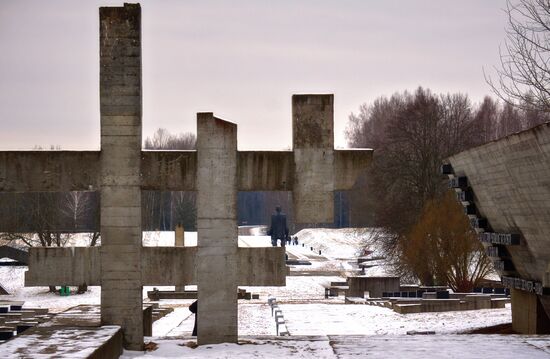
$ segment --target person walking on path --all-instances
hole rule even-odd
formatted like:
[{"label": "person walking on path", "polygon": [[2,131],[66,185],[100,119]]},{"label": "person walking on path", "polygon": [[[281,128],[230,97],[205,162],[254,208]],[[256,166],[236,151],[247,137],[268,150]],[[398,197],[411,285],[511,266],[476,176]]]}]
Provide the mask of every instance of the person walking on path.
[{"label": "person walking on path", "polygon": [[271,237],[272,246],[277,246],[277,240],[281,240],[281,246],[285,247],[288,236],[289,231],[287,225],[286,219],[286,215],[282,211],[280,206],[276,206],[276,213],[271,216],[271,226],[268,233]]}]

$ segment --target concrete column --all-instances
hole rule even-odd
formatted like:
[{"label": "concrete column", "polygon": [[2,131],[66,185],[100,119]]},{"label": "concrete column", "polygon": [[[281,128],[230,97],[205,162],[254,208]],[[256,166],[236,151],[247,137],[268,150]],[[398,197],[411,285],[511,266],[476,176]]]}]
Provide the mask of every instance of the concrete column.
[{"label": "concrete column", "polygon": [[215,118],[212,113],[199,113],[197,117],[197,143],[198,159],[197,182],[198,195],[197,202],[198,261],[198,344],[207,344],[227,342],[237,342],[238,328],[237,308],[238,263],[237,192],[237,125]]},{"label": "concrete column", "polygon": [[175,229],[175,246],[181,247],[185,246],[185,238],[184,227],[181,225],[177,225]]},{"label": "concrete column", "polygon": [[333,119],[333,95],[292,95],[293,147],[295,166],[293,198],[295,221],[298,227],[305,225],[332,224],[334,212],[333,192],[334,188],[334,142]]},{"label": "concrete column", "polygon": [[550,334],[550,319],[544,309],[539,297],[534,293],[532,293],[515,289],[511,289],[512,317],[512,326],[514,331],[521,334]]},{"label": "concrete column", "polygon": [[140,171],[142,99],[141,82],[141,12],[139,4],[134,5],[126,4],[122,7],[108,7],[100,8],[100,100],[101,122],[101,205],[101,312],[102,324],[121,325],[124,333],[124,344],[127,349],[141,350],[143,346],[143,330],[141,264],[141,216]]},{"label": "concrete column", "polygon": [[[185,239],[184,228],[182,225],[178,224],[175,229],[175,246],[178,247],[184,247],[185,245]],[[180,284],[175,286],[175,291],[177,292],[181,292],[185,290],[185,284]]]}]

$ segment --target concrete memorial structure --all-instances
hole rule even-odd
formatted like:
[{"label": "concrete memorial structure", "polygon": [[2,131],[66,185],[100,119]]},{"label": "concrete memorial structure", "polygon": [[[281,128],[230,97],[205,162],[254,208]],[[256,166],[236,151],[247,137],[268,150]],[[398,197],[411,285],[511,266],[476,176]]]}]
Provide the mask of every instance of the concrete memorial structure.
[{"label": "concrete memorial structure", "polygon": [[[125,348],[139,350],[143,347],[142,285],[198,285],[198,343],[237,342],[237,286],[285,286],[286,272],[283,248],[239,248],[237,240],[237,191],[293,191],[296,220],[300,223],[333,223],[333,192],[350,188],[372,158],[371,150],[333,150],[333,95],[293,95],[294,151],[237,151],[237,125],[215,117],[212,113],[200,113],[197,117],[197,151],[141,151],[142,88],[141,77],[141,10],[139,4],[126,4],[122,7],[100,7],[100,73],[101,151],[0,151],[0,192],[50,191],[100,191],[101,246],[85,248],[31,248],[26,286],[43,286],[52,284],[101,286],[101,323],[119,325],[123,328]],[[142,247],[141,216],[141,190],[198,191],[198,247]]]},{"label": "concrete memorial structure", "polygon": [[533,128],[463,152],[449,158],[450,165],[443,166],[443,173],[450,176],[450,187],[457,191],[457,198],[465,205],[465,213],[470,216],[472,225],[487,248],[487,254],[493,258],[495,267],[501,274],[503,284],[511,289],[513,327],[516,332],[528,334],[550,334],[550,168],[550,122]]}]

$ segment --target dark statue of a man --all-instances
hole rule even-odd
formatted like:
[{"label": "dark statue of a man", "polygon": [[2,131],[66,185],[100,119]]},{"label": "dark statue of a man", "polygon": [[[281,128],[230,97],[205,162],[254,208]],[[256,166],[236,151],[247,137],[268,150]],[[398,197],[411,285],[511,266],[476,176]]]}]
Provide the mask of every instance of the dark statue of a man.
[{"label": "dark statue of a man", "polygon": [[272,246],[277,246],[277,240],[281,240],[281,246],[285,246],[289,231],[287,226],[286,215],[281,212],[281,207],[277,205],[276,209],[276,213],[271,216],[271,226],[268,233],[271,237]]}]

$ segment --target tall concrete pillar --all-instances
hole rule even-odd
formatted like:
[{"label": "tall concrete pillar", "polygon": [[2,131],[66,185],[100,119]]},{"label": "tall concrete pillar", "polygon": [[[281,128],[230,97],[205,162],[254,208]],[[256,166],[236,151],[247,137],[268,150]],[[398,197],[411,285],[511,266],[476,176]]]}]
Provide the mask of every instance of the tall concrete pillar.
[{"label": "tall concrete pillar", "polygon": [[334,184],[334,141],[333,118],[333,95],[292,95],[293,147],[295,166],[295,172],[293,196],[293,203],[295,219],[298,228],[309,225],[333,224],[334,206],[333,198]]},{"label": "tall concrete pillar", "polygon": [[540,298],[537,294],[515,289],[511,289],[512,319],[512,326],[514,331],[521,334],[550,334],[550,318],[546,312],[541,302]]},{"label": "tall concrete pillar", "polygon": [[140,171],[142,99],[141,80],[141,12],[139,4],[125,4],[124,7],[100,7],[100,101],[101,123],[101,242],[101,318],[103,324],[119,325],[123,328],[125,348],[133,350],[141,350],[143,346],[143,331],[141,265],[141,249],[142,245],[141,216]]},{"label": "tall concrete pillar", "polygon": [[198,158],[197,181],[197,191],[198,271],[198,344],[207,344],[237,341],[238,330],[237,305],[238,264],[237,192],[237,125],[215,118],[212,113],[199,113],[197,120],[197,152]]}]

